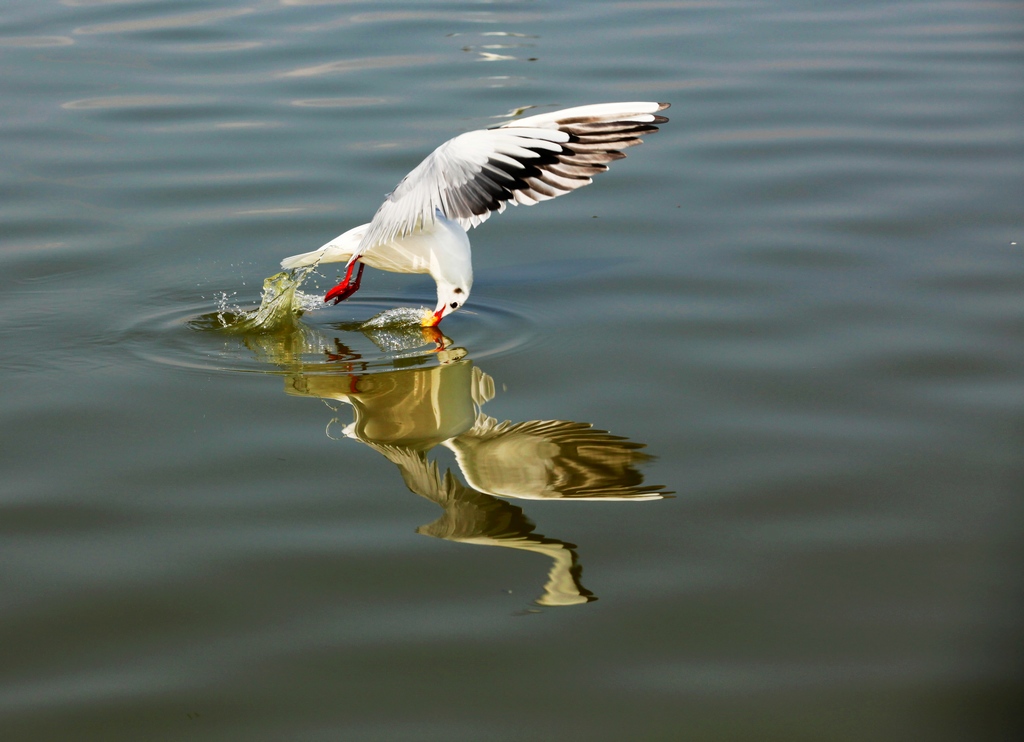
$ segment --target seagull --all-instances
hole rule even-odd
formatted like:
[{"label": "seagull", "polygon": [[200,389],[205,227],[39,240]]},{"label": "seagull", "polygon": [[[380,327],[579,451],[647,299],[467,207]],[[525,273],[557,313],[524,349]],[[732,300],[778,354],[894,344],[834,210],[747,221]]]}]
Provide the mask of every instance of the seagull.
[{"label": "seagull", "polygon": [[473,282],[471,251],[467,231],[511,205],[530,205],[565,194],[591,183],[593,176],[608,169],[607,163],[626,157],[621,150],[642,143],[641,136],[655,132],[669,119],[656,113],[670,106],[660,102],[622,102],[580,106],[523,118],[493,128],[463,133],[442,144],[413,169],[385,199],[370,222],[350,229],[315,251],[283,259],[282,268],[293,269],[334,262],[346,262],[345,278],[325,295],[324,301],[338,303],[358,291],[364,266],[399,273],[429,273],[437,284],[436,310],[424,316],[421,325],[431,327],[467,303]]}]

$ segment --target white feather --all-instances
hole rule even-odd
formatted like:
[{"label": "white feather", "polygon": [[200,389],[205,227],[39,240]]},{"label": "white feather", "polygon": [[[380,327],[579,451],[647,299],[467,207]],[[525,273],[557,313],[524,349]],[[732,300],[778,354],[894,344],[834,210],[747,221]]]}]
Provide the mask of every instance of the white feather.
[{"label": "white feather", "polygon": [[565,194],[591,183],[592,176],[606,170],[609,162],[626,157],[621,150],[640,144],[644,135],[655,132],[667,119],[656,114],[669,104],[652,102],[624,102],[581,106],[515,120],[495,128],[466,132],[440,145],[398,184],[378,209],[371,222],[349,230],[317,250],[283,259],[282,268],[291,269],[323,263],[360,261],[372,267],[395,272],[429,272],[438,284],[438,317],[463,305],[472,284],[469,243],[464,231],[485,222],[492,213],[503,211],[507,205],[530,205]]}]

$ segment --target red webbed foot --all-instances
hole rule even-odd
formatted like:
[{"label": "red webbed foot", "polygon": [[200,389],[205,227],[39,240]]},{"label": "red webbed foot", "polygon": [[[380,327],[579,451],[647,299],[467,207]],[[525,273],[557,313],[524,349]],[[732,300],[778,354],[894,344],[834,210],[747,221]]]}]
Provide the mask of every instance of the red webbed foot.
[{"label": "red webbed foot", "polygon": [[334,305],[348,298],[357,291],[358,287],[355,285],[349,285],[346,281],[332,288],[325,296],[324,299],[325,303],[330,303],[333,299]]},{"label": "red webbed foot", "polygon": [[358,263],[359,267],[354,283],[351,281],[352,273],[357,261],[349,265],[345,278],[342,282],[334,287],[326,294],[324,299],[325,303],[333,301],[337,304],[353,295],[359,289],[364,266],[361,262]]}]

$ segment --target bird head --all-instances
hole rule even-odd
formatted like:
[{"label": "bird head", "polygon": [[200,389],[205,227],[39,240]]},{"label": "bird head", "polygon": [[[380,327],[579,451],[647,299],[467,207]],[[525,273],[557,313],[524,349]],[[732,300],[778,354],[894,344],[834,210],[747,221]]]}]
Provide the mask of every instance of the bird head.
[{"label": "bird head", "polygon": [[451,284],[445,281],[438,281],[437,286],[438,303],[434,311],[426,315],[421,322],[421,326],[432,327],[440,323],[442,319],[463,306],[468,299],[471,286],[471,282],[459,282],[464,285]]}]

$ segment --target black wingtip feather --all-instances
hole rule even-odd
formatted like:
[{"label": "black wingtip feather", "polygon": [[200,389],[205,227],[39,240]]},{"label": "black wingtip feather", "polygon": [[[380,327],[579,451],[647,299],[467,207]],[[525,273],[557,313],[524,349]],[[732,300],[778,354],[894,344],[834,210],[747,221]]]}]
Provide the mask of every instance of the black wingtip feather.
[{"label": "black wingtip feather", "polygon": [[[558,129],[568,137],[559,149],[553,150],[546,146],[555,143],[548,138],[544,146],[531,146],[523,142],[519,146],[530,151],[533,157],[509,156],[487,159],[475,178],[468,181],[449,196],[453,215],[471,221],[471,226],[482,222],[490,212],[500,211],[508,204],[531,203],[563,195],[593,182],[591,177],[608,169],[608,163],[627,157],[623,150],[642,143],[641,137],[659,131],[658,125],[669,122],[667,117],[650,113],[633,113],[632,118],[647,117],[651,120],[609,120],[609,116],[583,116],[558,120]],[[669,103],[658,103],[658,111],[669,108]],[[624,119],[630,118],[631,114],[622,114]]]}]

